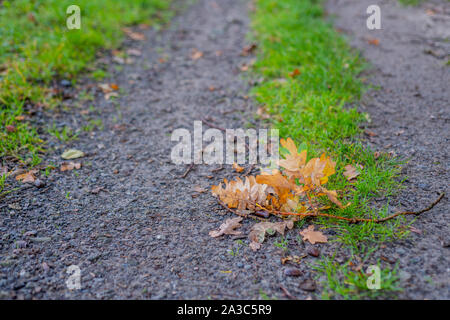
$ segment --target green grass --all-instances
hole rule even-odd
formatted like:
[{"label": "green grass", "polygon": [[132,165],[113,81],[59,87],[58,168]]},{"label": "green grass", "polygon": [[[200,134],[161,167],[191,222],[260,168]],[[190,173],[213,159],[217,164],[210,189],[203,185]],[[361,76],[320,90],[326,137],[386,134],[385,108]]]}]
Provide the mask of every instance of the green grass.
[{"label": "green grass", "polygon": [[398,265],[393,268],[380,268],[381,262],[376,264],[380,269],[380,289],[369,289],[367,285],[368,275],[366,274],[367,264],[358,271],[353,271],[348,260],[346,263],[340,264],[329,258],[325,258],[317,265],[313,266],[318,273],[324,276],[326,280],[322,282],[324,289],[322,292],[322,299],[344,299],[348,300],[375,299],[384,299],[388,298],[393,299],[397,297],[397,293],[403,291],[399,286]]},{"label": "green grass", "polygon": [[[81,8],[81,30],[68,30],[66,26],[66,8],[75,2],[69,0],[15,0],[0,2],[0,157],[12,156],[29,165],[38,164],[41,160],[40,153],[44,151],[43,141],[39,137],[36,130],[27,119],[21,120],[19,116],[26,114],[30,106],[55,107],[60,100],[51,96],[50,86],[54,80],[67,79],[75,84],[78,76],[92,67],[93,62],[99,49],[113,49],[119,46],[123,38],[122,27],[142,23],[152,23],[165,21],[171,12],[167,9],[171,1],[163,0],[79,0],[75,3]],[[93,78],[100,80],[108,75],[103,70],[96,70],[90,73]],[[7,126],[15,128],[14,132],[7,130]]]},{"label": "green grass", "polygon": [[399,0],[400,3],[406,5],[417,5],[425,1],[423,0]]},{"label": "green grass", "polygon": [[[259,46],[257,62],[253,66],[257,76],[264,79],[252,92],[255,98],[271,115],[272,126],[279,129],[281,137],[290,137],[307,149],[309,157],[318,156],[324,151],[337,162],[337,172],[327,185],[328,189],[337,190],[344,203],[352,202],[346,209],[331,209],[329,213],[350,217],[383,217],[388,215],[388,202],[380,209],[373,209],[374,198],[382,197],[387,199],[401,188],[400,173],[400,162],[386,154],[376,158],[373,150],[369,149],[360,138],[363,134],[362,125],[370,119],[369,115],[359,112],[357,108],[359,99],[367,88],[359,77],[360,73],[367,67],[357,52],[351,49],[344,38],[334,30],[330,22],[325,20],[321,1],[315,0],[298,1],[294,0],[277,1],[273,0],[257,0],[252,22],[255,39]],[[323,229],[332,228],[336,235],[332,240],[344,243],[349,251],[360,254],[367,252],[367,244],[375,246],[379,243],[405,237],[408,233],[406,228],[399,228],[406,222],[401,218],[381,224],[369,223],[350,224],[345,222],[321,218],[313,221]],[[365,166],[355,183],[348,182],[342,174],[346,164],[359,164]],[[296,68],[301,73],[294,77],[289,76]]]}]

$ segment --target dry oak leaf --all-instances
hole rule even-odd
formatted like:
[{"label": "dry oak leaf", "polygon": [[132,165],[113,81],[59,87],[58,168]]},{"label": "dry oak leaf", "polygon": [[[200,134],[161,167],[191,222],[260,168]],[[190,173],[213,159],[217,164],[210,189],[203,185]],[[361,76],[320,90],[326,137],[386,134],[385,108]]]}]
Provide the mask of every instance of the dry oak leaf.
[{"label": "dry oak leaf", "polygon": [[265,234],[273,235],[277,232],[284,236],[285,228],[292,229],[293,227],[293,220],[286,220],[286,221],[271,223],[273,222],[261,222],[256,224],[252,227],[249,236],[250,242],[250,248],[254,251],[258,250],[261,246],[265,239]]},{"label": "dry oak leaf", "polygon": [[232,166],[232,167],[236,172],[240,173],[244,171],[244,168],[240,166],[235,162],[234,162]]},{"label": "dry oak leaf", "polygon": [[244,47],[241,53],[242,56],[247,56],[253,52],[257,47],[258,46],[254,43],[253,43],[249,45]]},{"label": "dry oak leaf", "polygon": [[301,171],[301,175],[302,175],[304,179],[303,183],[308,186],[320,186],[328,182],[328,177],[335,173],[335,169],[336,163],[332,161],[330,157],[326,157],[324,153],[320,158],[314,158],[309,161]]},{"label": "dry oak leaf", "polygon": [[203,52],[202,52],[197,49],[193,49],[191,56],[192,61],[193,60],[197,60],[201,58],[202,56],[203,58]]},{"label": "dry oak leaf", "polygon": [[81,163],[76,163],[71,161],[71,162],[66,163],[65,161],[61,166],[60,169],[61,172],[68,171],[75,169],[80,169],[81,167]]},{"label": "dry oak leaf", "polygon": [[216,186],[211,186],[212,194],[217,197],[226,205],[230,208],[236,208],[239,210],[256,210],[255,202],[261,205],[265,205],[269,192],[274,191],[267,185],[257,183],[254,176],[250,176],[245,178],[244,182],[238,177],[233,181],[224,180],[225,188],[222,187],[222,183]]},{"label": "dry oak leaf", "polygon": [[374,38],[370,38],[366,41],[370,44],[373,45],[378,46],[380,42],[379,39]]},{"label": "dry oak leaf", "polygon": [[242,232],[234,230],[235,229],[243,225],[240,222],[244,219],[241,217],[237,217],[235,218],[227,219],[225,222],[220,225],[219,230],[213,230],[208,233],[212,237],[218,237],[225,234],[230,235],[240,235]]},{"label": "dry oak leaf", "polygon": [[19,181],[26,183],[33,183],[36,179],[35,175],[38,171],[37,169],[33,169],[29,171],[20,175],[16,176],[16,180]]},{"label": "dry oak leaf", "polygon": [[128,55],[137,56],[141,56],[142,54],[142,52],[140,50],[131,48],[126,51]]},{"label": "dry oak leaf", "polygon": [[309,227],[304,229],[305,230],[300,231],[300,235],[302,235],[304,241],[308,240],[311,244],[320,243],[327,243],[327,238],[322,232],[318,231],[314,231],[314,225],[310,225]]},{"label": "dry oak leaf", "polygon": [[363,168],[364,167],[358,164],[356,165],[360,170],[357,169],[357,168],[351,165],[346,165],[344,168],[345,170],[343,174],[347,179],[349,181],[355,178],[360,175],[360,172]]},{"label": "dry oak leaf", "polygon": [[294,78],[302,73],[300,71],[297,67],[296,69],[295,69],[291,72],[289,73],[289,77]]},{"label": "dry oak leaf", "polygon": [[141,41],[145,40],[145,36],[144,34],[132,31],[130,28],[123,28],[124,33],[132,39],[137,41]]},{"label": "dry oak leaf", "polygon": [[317,195],[326,195],[331,202],[335,203],[340,209],[347,207],[352,203],[348,203],[344,206],[337,198],[337,192],[334,190],[328,190],[324,188],[320,188],[321,192]]},{"label": "dry oak leaf", "polygon": [[307,155],[306,149],[299,153],[295,144],[291,138],[286,139],[288,140],[281,139],[280,141],[281,145],[289,151],[289,154],[284,156],[284,159],[278,161],[278,163],[281,167],[285,168],[285,172],[288,177],[294,176],[298,177],[300,170],[305,164]]},{"label": "dry oak leaf", "polygon": [[194,191],[199,193],[203,193],[207,192],[207,189],[203,188],[199,186],[194,186],[193,189]]}]

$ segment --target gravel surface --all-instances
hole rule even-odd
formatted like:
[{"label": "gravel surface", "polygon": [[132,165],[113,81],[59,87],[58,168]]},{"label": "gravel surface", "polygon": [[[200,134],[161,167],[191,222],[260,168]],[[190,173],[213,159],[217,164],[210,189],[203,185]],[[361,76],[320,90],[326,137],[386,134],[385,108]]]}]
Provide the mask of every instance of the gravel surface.
[{"label": "gravel surface", "polygon": [[[311,279],[314,275],[308,265],[337,248],[339,244],[310,245],[298,240],[298,230],[289,231],[286,236],[288,251],[279,248],[271,237],[256,254],[246,245],[249,241],[243,237],[241,245],[230,237],[213,239],[207,234],[231,215],[218,205],[209,192],[199,193],[196,187],[207,188],[224,178],[236,175],[228,166],[217,172],[218,166],[197,165],[182,178],[188,167],[173,164],[170,159],[171,147],[170,134],[177,128],[193,129],[193,122],[206,117],[212,124],[225,128],[238,128],[253,120],[254,105],[247,98],[249,83],[241,76],[240,66],[254,58],[241,56],[248,30],[248,2],[240,0],[207,1],[199,0],[176,16],[168,28],[160,32],[149,30],[142,48],[143,55],[114,75],[110,82],[117,83],[124,93],[116,102],[106,101],[97,89],[94,104],[99,111],[105,129],[84,134],[68,145],[49,145],[57,150],[45,159],[59,166],[62,162],[60,153],[70,147],[85,151],[80,171],[54,172],[48,177],[41,174],[37,185],[16,184],[21,189],[6,196],[0,204],[0,299],[255,299],[267,297],[282,299],[294,296],[300,299],[320,297],[320,287]],[[369,92],[363,106],[372,116],[371,130],[379,134],[369,141],[379,149],[393,150],[402,156],[413,158],[405,168],[409,177],[406,190],[392,207],[420,208],[448,187],[448,93],[449,74],[444,59],[423,51],[431,48],[433,52],[448,51],[448,44],[438,40],[444,36],[430,29],[422,30],[430,18],[437,27],[448,22],[448,12],[440,21],[423,15],[424,9],[399,9],[394,5],[382,4],[390,11],[384,15],[384,30],[373,34],[357,24],[364,21],[368,1],[330,2],[329,11],[340,15],[337,23],[351,34],[353,44],[361,49],[374,66],[370,81],[381,86],[381,90]],[[422,235],[413,234],[409,240],[388,244],[382,253],[400,262],[405,289],[402,298],[449,298],[448,204],[445,198],[436,208],[419,218],[415,226],[422,231]],[[69,276],[67,268],[75,264],[81,269],[81,290],[69,290],[65,283]],[[79,114],[63,112],[55,115],[61,122],[73,126],[79,124],[82,118]],[[299,266],[282,265],[280,259],[287,254],[305,257]],[[369,46],[364,38],[367,34],[381,39],[379,47]],[[246,235],[254,221],[245,220],[242,229]],[[198,60],[191,59],[195,48],[204,53]],[[345,261],[344,252],[336,258]]]},{"label": "gravel surface", "polygon": [[[363,100],[360,110],[369,113],[372,121],[368,128],[377,135],[368,139],[374,150],[393,152],[409,162],[404,166],[405,190],[392,202],[392,210],[415,210],[425,207],[443,191],[447,195],[435,208],[419,217],[413,225],[423,234],[412,233],[408,240],[387,245],[378,255],[384,255],[399,263],[401,284],[405,291],[400,298],[419,299],[450,299],[450,225],[448,200],[450,175],[449,139],[450,89],[450,71],[448,63],[450,56],[450,3],[446,1],[429,1],[418,7],[403,7],[395,1],[363,0],[330,0],[327,7],[328,13],[335,16],[335,26],[347,35],[352,45],[361,51],[372,67],[365,76],[377,89],[369,91]],[[366,25],[366,7],[376,3],[381,9],[381,30],[367,30]],[[379,39],[379,45],[370,44],[370,39]]]},{"label": "gravel surface", "polygon": [[[177,128],[193,129],[193,121],[206,117],[216,125],[226,128],[239,128],[245,125],[243,111],[253,109],[247,99],[248,83],[240,77],[240,66],[253,58],[241,56],[248,30],[248,5],[246,1],[228,0],[224,1],[198,1],[176,17],[168,29],[159,33],[148,31],[143,56],[133,65],[128,65],[112,81],[128,94],[117,101],[121,107],[119,111],[99,93],[95,104],[100,110],[105,129],[80,138],[64,148],[72,147],[88,153],[81,161],[83,165],[76,176],[73,172],[54,172],[48,178],[41,176],[46,185],[40,188],[31,185],[9,195],[1,205],[0,223],[1,239],[0,294],[1,298],[134,299],[143,298],[158,299],[259,298],[263,295],[282,298],[281,284],[300,297],[307,297],[309,293],[300,289],[301,281],[309,279],[309,270],[300,277],[285,277],[280,262],[281,250],[272,244],[255,254],[248,247],[237,244],[231,239],[213,239],[207,234],[231,215],[219,206],[208,190],[210,186],[234,174],[230,168],[216,172],[217,166],[198,165],[183,178],[187,165],[173,165],[170,159],[171,149],[176,143],[170,141],[170,134]],[[81,290],[69,290],[65,283],[69,276],[66,271],[72,264],[81,268]],[[202,50],[203,56],[197,60],[191,58],[194,49]],[[247,234],[254,221],[244,221],[242,230]],[[62,119],[72,124],[77,122],[76,115],[68,115]],[[62,149],[50,159],[59,166]],[[194,186],[207,187],[208,193],[197,193]],[[298,255],[306,248],[295,245]],[[290,236],[295,243],[295,233]]]}]

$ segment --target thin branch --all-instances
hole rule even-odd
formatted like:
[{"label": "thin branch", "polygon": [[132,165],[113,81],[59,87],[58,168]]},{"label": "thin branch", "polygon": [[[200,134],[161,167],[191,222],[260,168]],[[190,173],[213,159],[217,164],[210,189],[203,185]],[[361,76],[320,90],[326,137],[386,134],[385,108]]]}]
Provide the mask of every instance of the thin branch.
[{"label": "thin branch", "polygon": [[193,163],[192,162],[184,173],[180,178],[185,179],[183,178],[187,178],[186,177],[193,168],[195,164]]},{"label": "thin branch", "polygon": [[303,213],[289,212],[285,212],[267,209],[257,203],[254,204],[263,210],[275,215],[288,216],[316,217],[318,216],[332,218],[347,221],[352,223],[363,222],[368,222],[379,223],[387,221],[401,215],[417,215],[421,214],[430,210],[444,197],[445,193],[442,193],[436,200],[427,207],[419,211],[408,211],[398,212],[386,217],[378,219],[362,218],[351,218],[345,217],[329,214],[318,212],[309,212]]}]

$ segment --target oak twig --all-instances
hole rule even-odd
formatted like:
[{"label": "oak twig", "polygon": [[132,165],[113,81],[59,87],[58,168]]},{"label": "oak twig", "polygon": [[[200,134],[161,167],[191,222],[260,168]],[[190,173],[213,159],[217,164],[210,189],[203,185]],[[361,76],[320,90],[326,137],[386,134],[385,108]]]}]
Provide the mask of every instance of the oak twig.
[{"label": "oak twig", "polygon": [[329,214],[318,212],[307,212],[303,213],[289,212],[285,212],[273,210],[270,210],[262,206],[257,203],[254,204],[263,210],[268,212],[274,215],[283,216],[293,216],[312,217],[316,217],[318,216],[332,218],[347,221],[351,223],[364,222],[381,223],[392,219],[398,216],[403,215],[417,215],[421,214],[430,210],[444,197],[445,193],[442,193],[436,200],[427,207],[419,211],[408,211],[398,212],[383,218],[378,219],[362,218],[356,218],[358,217],[351,218],[345,217]]}]

